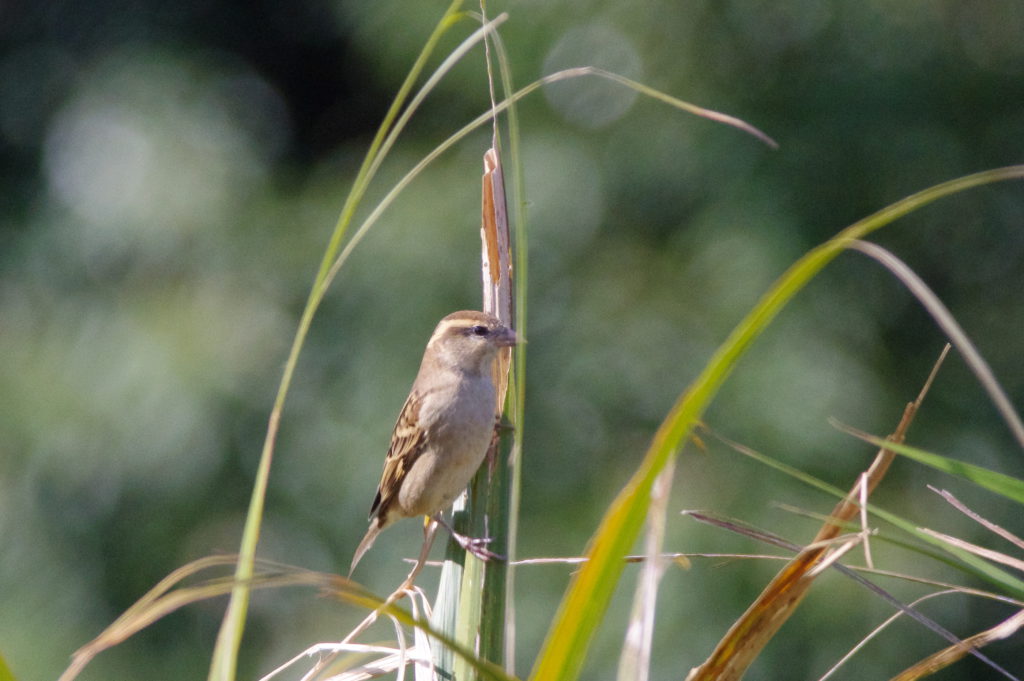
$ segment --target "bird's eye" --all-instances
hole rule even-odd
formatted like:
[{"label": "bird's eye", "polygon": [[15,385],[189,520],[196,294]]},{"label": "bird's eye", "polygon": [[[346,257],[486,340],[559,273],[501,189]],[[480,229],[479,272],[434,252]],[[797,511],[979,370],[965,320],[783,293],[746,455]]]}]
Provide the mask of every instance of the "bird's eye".
[{"label": "bird's eye", "polygon": [[487,335],[488,331],[488,327],[481,325],[476,325],[471,328],[472,333],[477,336],[483,336]]}]

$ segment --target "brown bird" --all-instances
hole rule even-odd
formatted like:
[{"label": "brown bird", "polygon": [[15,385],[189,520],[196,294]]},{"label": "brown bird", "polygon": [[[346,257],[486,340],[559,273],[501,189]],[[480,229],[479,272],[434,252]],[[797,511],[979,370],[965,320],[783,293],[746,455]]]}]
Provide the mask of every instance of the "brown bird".
[{"label": "brown bird", "polygon": [[370,526],[353,557],[350,574],[381,531],[400,519],[422,515],[433,517],[449,506],[465,488],[483,461],[493,436],[497,416],[495,387],[492,377],[492,367],[500,349],[517,343],[517,334],[492,315],[477,311],[459,311],[444,317],[434,331],[426,347],[419,371],[395,425],[380,482],[369,514]]}]

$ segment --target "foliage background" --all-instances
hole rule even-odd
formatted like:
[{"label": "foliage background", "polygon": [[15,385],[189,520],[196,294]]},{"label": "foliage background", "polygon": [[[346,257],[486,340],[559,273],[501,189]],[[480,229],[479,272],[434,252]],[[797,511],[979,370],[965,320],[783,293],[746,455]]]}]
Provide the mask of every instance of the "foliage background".
[{"label": "foliage background", "polygon": [[[393,92],[445,4],[440,2],[120,3],[7,3],[0,8],[0,613],[0,649],[20,680],[55,678],[71,655],[173,567],[213,551],[235,551],[275,384],[308,286],[352,174]],[[751,2],[522,2],[491,5],[512,15],[502,29],[519,85],[566,65],[602,65],[693,102],[743,117],[781,142],[774,153],[750,138],[592,80],[556,85],[522,104],[530,236],[529,360],[521,555],[577,555],[671,403],[745,310],[792,259],[844,226],[917,189],[973,171],[1021,162],[1024,133],[1024,9],[1019,3]],[[260,555],[319,570],[342,572],[361,533],[391,427],[433,323],[452,309],[476,306],[480,159],[488,137],[481,131],[423,174],[357,250],[316,320],[285,412]],[[828,427],[828,416],[883,434],[893,426],[943,343],[932,322],[881,268],[852,253],[836,262],[778,321],[719,396],[706,421],[721,432],[845,487],[869,459],[870,450]],[[1024,188],[1010,184],[947,199],[900,222],[879,236],[933,286],[973,336],[1017,406],[1023,404]],[[776,568],[764,562],[699,560],[665,577],[655,650],[656,676],[678,678],[701,659]],[[687,451],[680,461],[672,509],[707,507],[806,541],[815,525],[777,507],[785,502],[825,513],[833,503],[709,441],[707,452]],[[889,612],[837,576],[827,577],[747,678],[815,678]],[[914,443],[1022,477],[1024,462],[978,387],[955,358],[940,377],[911,435]],[[96,661],[82,678],[184,678],[204,675],[223,602],[182,611]],[[337,639],[359,614],[305,592],[256,593],[242,656],[241,678],[263,673],[314,641]],[[431,96],[385,169],[377,195],[435,144],[487,106],[482,56],[475,52]],[[901,461],[877,498],[919,523],[994,544],[927,493],[925,483],[948,486],[990,518],[1022,533],[1020,518],[995,499]],[[569,578],[564,567],[531,567],[519,571],[519,670],[525,674]],[[900,624],[839,678],[883,678],[941,645],[916,625]],[[414,522],[386,534],[355,575],[380,593],[398,581],[421,535]],[[924,610],[963,636],[994,623],[1006,610],[961,597],[932,601]],[[669,550],[761,552],[763,548],[680,518],[669,524]],[[612,678],[629,594],[625,588],[592,654],[586,678]],[[886,567],[959,582],[964,577],[913,554],[878,546],[876,558]],[[1009,670],[1024,674],[1019,636],[991,652]],[[991,673],[969,660],[940,678],[987,678]],[[906,601],[922,590],[886,581]]]}]

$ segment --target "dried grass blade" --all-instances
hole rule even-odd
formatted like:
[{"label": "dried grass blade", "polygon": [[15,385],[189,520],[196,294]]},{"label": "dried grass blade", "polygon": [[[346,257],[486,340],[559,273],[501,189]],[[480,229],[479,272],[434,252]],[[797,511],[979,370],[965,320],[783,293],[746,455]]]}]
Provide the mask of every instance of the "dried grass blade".
[{"label": "dried grass blade", "polygon": [[927,528],[918,528],[923,532],[942,541],[978,556],[1013,568],[1019,570],[1024,571],[1024,560],[1018,559],[997,551],[983,547],[977,545]]},{"label": "dried grass blade", "polygon": [[[884,447],[879,450],[869,469],[860,476],[848,494],[833,510],[829,519],[818,532],[810,546],[802,550],[771,582],[729,630],[706,661],[691,672],[687,681],[732,681],[740,678],[767,643],[790,617],[805,596],[816,576],[853,545],[847,542],[834,551],[829,545],[843,532],[843,526],[858,515],[867,497],[884,477],[896,454]],[[917,398],[906,406],[891,439],[901,443],[944,357],[944,352],[930,374]]]},{"label": "dried grass blade", "polygon": [[1002,527],[984,518],[969,508],[961,502],[951,493],[945,490],[939,490],[929,485],[928,488],[941,496],[950,504],[973,520],[999,536],[1012,543],[1019,548],[1024,549],[1024,540]]},{"label": "dried grass blade", "polygon": [[618,681],[645,681],[649,678],[655,615],[659,583],[668,565],[661,553],[664,538],[667,508],[674,472],[674,462],[670,462],[659,476],[652,488],[651,504],[648,513],[644,560],[638,578],[632,610],[627,628],[626,638],[620,658],[618,673]]},{"label": "dried grass blade", "polygon": [[[948,647],[926,658],[894,677],[890,681],[913,681],[931,675],[961,659],[970,653],[994,641],[1005,639],[1017,632],[1024,624],[1024,609],[998,625],[990,629],[965,639],[959,644]],[[1019,681],[1015,676],[1004,670],[1000,669],[1005,677],[1014,681]]]}]

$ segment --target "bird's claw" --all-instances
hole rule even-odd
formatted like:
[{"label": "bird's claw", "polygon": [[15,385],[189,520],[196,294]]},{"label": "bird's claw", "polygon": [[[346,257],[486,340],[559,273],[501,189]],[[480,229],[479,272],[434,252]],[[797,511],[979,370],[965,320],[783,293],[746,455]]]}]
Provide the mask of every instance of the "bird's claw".
[{"label": "bird's claw", "polygon": [[492,542],[492,538],[488,537],[474,538],[458,535],[453,535],[456,541],[462,548],[482,561],[504,561],[505,557],[489,550],[486,545]]},{"label": "bird's claw", "polygon": [[485,546],[492,542],[492,538],[488,537],[475,538],[466,536],[457,532],[440,517],[440,515],[435,515],[430,518],[435,521],[448,532],[454,541],[464,550],[470,553],[479,559],[486,562],[491,560],[500,561],[507,560],[504,556],[491,551]]}]

